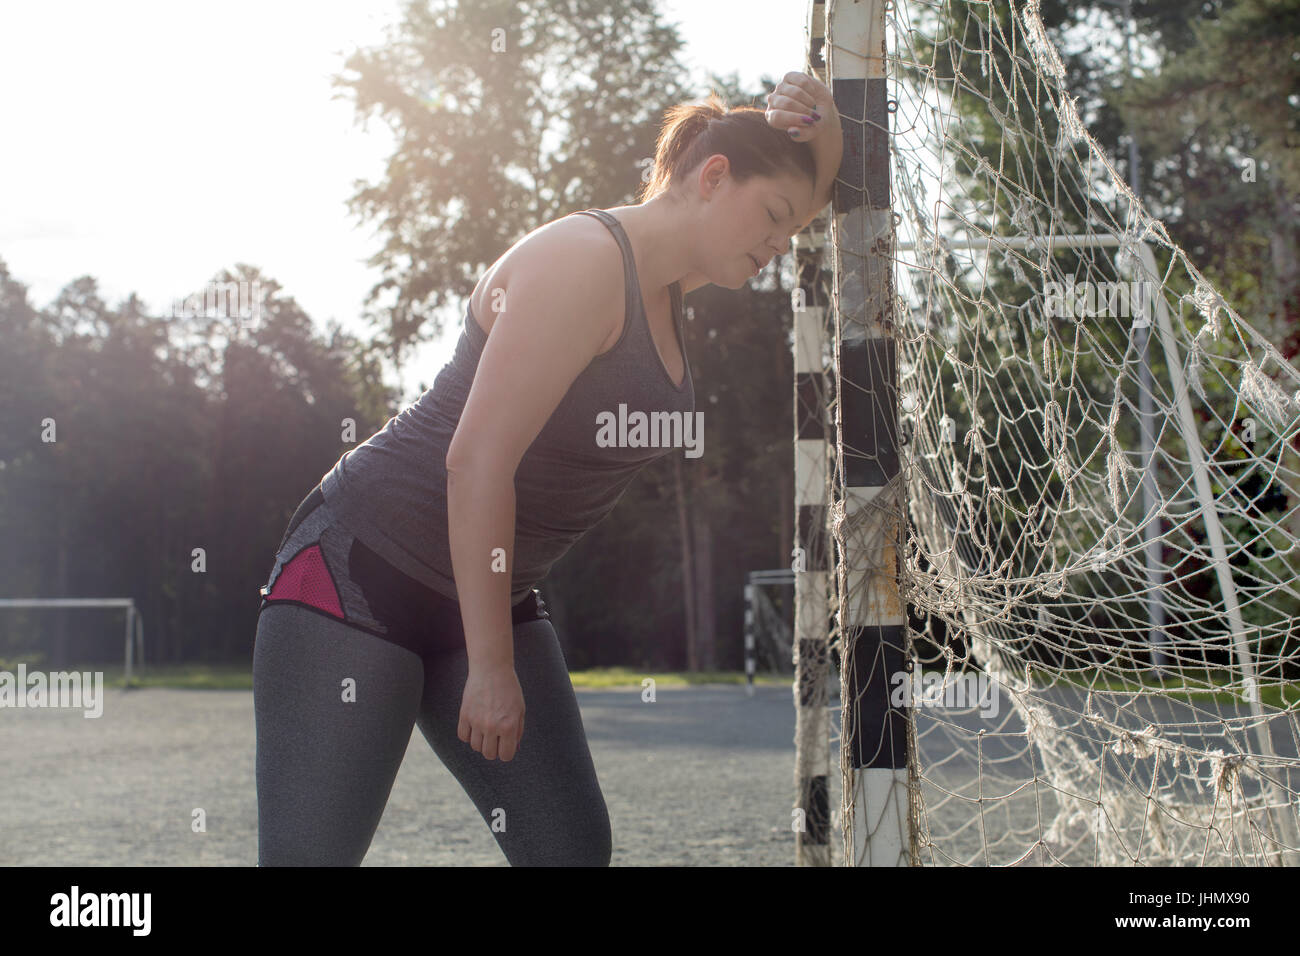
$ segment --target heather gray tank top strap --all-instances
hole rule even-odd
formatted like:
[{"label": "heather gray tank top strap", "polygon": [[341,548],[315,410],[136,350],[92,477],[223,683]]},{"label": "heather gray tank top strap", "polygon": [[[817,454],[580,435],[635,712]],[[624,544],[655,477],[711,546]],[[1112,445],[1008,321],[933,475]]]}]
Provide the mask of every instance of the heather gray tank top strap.
[{"label": "heather gray tank top strap", "polygon": [[643,314],[638,316],[640,303],[639,286],[639,278],[637,274],[634,257],[628,237],[617,219],[603,210],[597,209],[582,210],[574,215],[588,215],[596,218],[604,224],[617,241],[622,254],[625,282],[625,302],[624,315],[629,323],[637,316],[643,324],[647,321]]},{"label": "heather gray tank top strap", "polygon": [[[619,221],[605,210],[595,208],[581,211],[574,215],[590,215],[600,220],[609,230],[619,244],[622,254],[625,278],[625,315],[629,321],[635,318],[639,327],[645,331],[652,357],[658,360],[658,355],[649,332],[648,318],[642,306],[639,279],[629,238]],[[685,336],[681,289],[679,283],[675,282],[669,286],[675,334],[685,362]],[[689,381],[689,369],[686,369],[687,379],[680,388],[669,380],[675,389],[684,390]]]}]

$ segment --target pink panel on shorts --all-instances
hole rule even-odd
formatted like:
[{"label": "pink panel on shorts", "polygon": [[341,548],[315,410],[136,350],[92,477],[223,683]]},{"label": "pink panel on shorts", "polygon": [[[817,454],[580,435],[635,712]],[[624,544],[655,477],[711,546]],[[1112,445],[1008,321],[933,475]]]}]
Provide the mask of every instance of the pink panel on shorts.
[{"label": "pink panel on shorts", "polygon": [[324,561],[319,545],[312,545],[298,554],[283,567],[271,591],[267,597],[267,601],[284,600],[298,601],[313,606],[341,619],[344,617],[340,600]]}]

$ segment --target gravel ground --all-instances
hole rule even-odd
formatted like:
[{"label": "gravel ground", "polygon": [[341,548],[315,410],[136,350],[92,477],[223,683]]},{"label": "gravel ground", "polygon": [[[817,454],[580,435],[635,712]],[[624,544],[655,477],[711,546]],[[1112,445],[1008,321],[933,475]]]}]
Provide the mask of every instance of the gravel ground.
[{"label": "gravel ground", "polygon": [[[71,709],[0,709],[0,754],[25,772],[10,776],[0,794],[0,866],[209,865],[254,866],[257,858],[254,713],[252,691],[106,690],[103,716],[92,720]],[[789,686],[757,687],[751,698],[740,684],[660,690],[655,704],[642,703],[639,690],[576,690],[589,742],[613,825],[613,865],[790,866],[795,862],[792,831],[794,710]],[[945,795],[957,791],[973,798],[981,789],[969,739],[984,725],[978,718],[918,710],[923,756],[931,761],[923,787],[928,828],[936,843],[925,863],[1009,863],[1022,855],[1040,834],[1043,788],[1023,788],[1033,776],[1020,722],[1011,712],[995,724],[1004,737],[984,738],[985,771],[1003,779],[984,781],[984,795],[999,794],[980,820],[971,803]],[[468,797],[415,728],[378,831],[363,865],[508,865]],[[1190,715],[1179,705],[1156,701],[1143,716],[1176,726]],[[829,757],[830,806],[839,808],[838,744]],[[1294,758],[1294,740],[1283,725],[1273,732],[1276,752]],[[206,832],[191,832],[195,808],[206,811]],[[1236,749],[1214,734],[1202,744]],[[834,827],[830,837],[838,860],[840,832]],[[942,726],[966,725],[949,740]],[[1072,698],[1058,701],[1069,709],[1083,705]],[[1140,779],[1143,766],[1125,767]]]},{"label": "gravel ground", "polygon": [[[105,690],[104,715],[94,720],[67,708],[0,710],[0,751],[25,769],[19,785],[11,776],[0,797],[0,866],[198,865],[255,866],[257,855],[254,713],[252,691]],[[612,821],[614,865],[794,865],[794,836],[792,832],[794,711],[789,687],[758,687],[750,698],[742,686],[714,686],[658,690],[656,703],[642,703],[639,690],[577,690],[584,723]],[[482,818],[416,728],[378,830],[363,865],[508,865]],[[193,833],[191,823],[196,807],[206,812],[206,832]],[[832,807],[839,806],[839,774],[831,773]]]}]

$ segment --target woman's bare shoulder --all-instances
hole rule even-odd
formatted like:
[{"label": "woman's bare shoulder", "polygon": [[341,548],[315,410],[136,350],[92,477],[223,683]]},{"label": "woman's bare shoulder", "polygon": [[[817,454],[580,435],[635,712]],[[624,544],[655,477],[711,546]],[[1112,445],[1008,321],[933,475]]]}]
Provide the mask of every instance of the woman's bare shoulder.
[{"label": "woman's bare shoulder", "polygon": [[621,251],[604,225],[593,216],[575,214],[559,218],[536,228],[518,240],[483,274],[471,297],[471,308],[480,325],[489,333],[492,316],[492,296],[503,296],[510,286],[512,278],[527,270],[576,273],[581,282],[574,290],[574,296],[604,323],[621,322],[624,297],[624,280]]}]

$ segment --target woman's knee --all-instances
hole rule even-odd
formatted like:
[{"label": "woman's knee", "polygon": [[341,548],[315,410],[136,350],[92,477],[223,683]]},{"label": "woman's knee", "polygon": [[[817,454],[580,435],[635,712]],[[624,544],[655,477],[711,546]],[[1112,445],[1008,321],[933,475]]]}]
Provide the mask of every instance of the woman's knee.
[{"label": "woman's knee", "polygon": [[610,864],[612,852],[612,835],[610,823],[602,797],[598,807],[589,807],[581,814],[549,820],[542,831],[526,835],[526,839],[501,841],[502,849],[512,866],[541,866],[604,867]]},{"label": "woman's knee", "polygon": [[571,865],[581,866],[604,867],[609,866],[612,854],[612,832],[607,813],[602,813],[600,822],[593,825],[589,830],[590,836],[584,844],[584,848],[577,862]]}]

